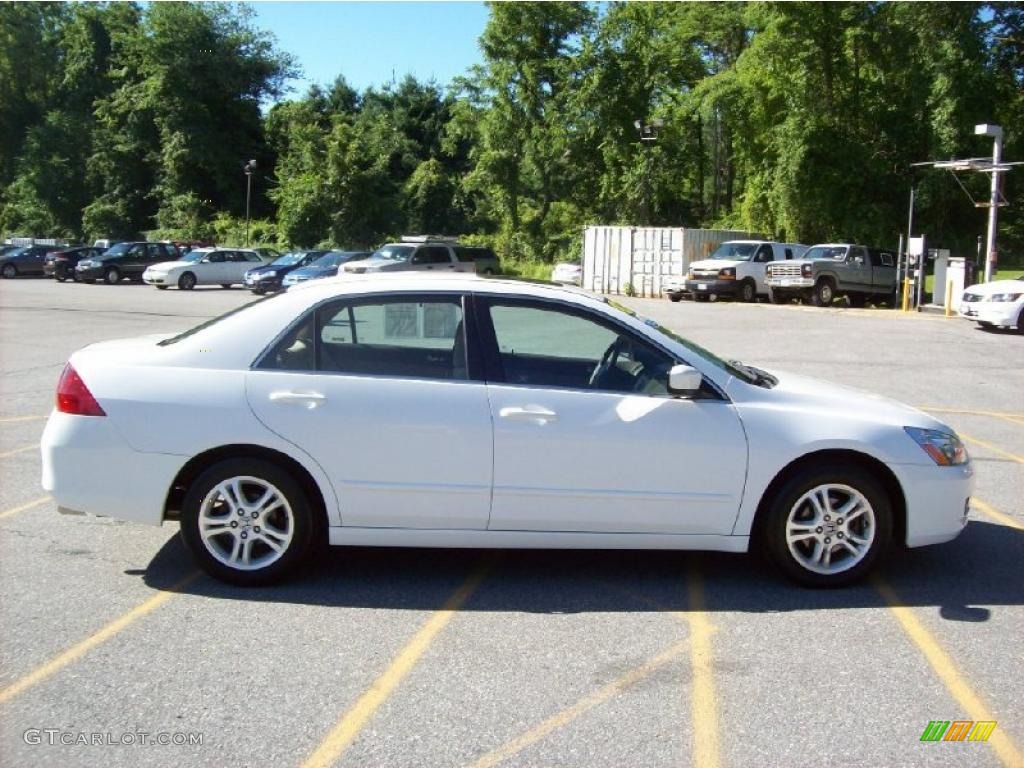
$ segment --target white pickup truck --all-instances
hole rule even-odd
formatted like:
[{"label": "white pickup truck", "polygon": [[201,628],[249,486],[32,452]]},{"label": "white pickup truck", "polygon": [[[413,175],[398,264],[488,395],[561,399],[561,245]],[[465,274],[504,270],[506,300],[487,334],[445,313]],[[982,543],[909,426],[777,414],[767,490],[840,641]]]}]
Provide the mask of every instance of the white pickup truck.
[{"label": "white pickup truck", "polygon": [[687,275],[666,280],[664,291],[671,301],[679,301],[684,293],[690,293],[696,301],[708,301],[711,297],[732,296],[751,303],[759,296],[768,296],[768,290],[765,280],[766,265],[773,261],[799,259],[807,249],[807,245],[757,240],[735,240],[723,242],[707,259],[691,263]]}]

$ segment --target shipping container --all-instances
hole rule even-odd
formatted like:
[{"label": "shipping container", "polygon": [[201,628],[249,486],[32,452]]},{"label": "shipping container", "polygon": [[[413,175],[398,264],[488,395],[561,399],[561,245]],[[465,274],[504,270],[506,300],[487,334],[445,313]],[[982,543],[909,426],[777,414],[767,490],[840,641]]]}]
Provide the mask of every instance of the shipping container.
[{"label": "shipping container", "polygon": [[760,234],[743,231],[658,227],[588,226],[584,234],[584,250],[582,264],[582,288],[600,293],[629,294],[645,297],[661,297],[664,278],[684,275],[691,263],[707,257],[723,241],[738,239],[764,239]]}]

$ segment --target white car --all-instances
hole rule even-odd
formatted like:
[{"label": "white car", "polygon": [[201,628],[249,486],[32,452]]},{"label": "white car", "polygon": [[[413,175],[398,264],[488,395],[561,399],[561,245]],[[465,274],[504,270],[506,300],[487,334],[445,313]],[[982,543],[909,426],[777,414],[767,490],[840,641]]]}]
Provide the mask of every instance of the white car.
[{"label": "white car", "polygon": [[565,262],[556,264],[553,269],[551,278],[552,282],[563,284],[580,286],[582,279],[582,267],[580,263]]},{"label": "white car", "polygon": [[1024,333],[1024,274],[1014,280],[1001,280],[969,286],[963,293],[959,309],[960,316],[977,321],[982,328],[1002,327],[1015,328],[1018,333]]},{"label": "white car", "polygon": [[224,288],[243,283],[246,270],[267,263],[255,250],[227,248],[199,248],[191,251],[178,261],[160,262],[149,267],[143,273],[142,278],[144,282],[160,289],[176,286],[183,290],[190,290],[199,285],[220,285]]},{"label": "white car", "polygon": [[608,301],[568,288],[508,280],[403,274],[311,280],[182,333],[92,344],[72,355],[59,381],[56,404],[42,437],[43,485],[63,511],[86,512],[155,525],[175,519],[198,564],[218,578],[246,586],[280,579],[320,544],[435,547],[690,549],[743,552],[756,543],[792,578],[809,585],[841,585],[865,575],[893,539],[913,547],[952,540],[964,529],[973,481],[972,463],[954,431],[925,413],[882,397],[726,360]]}]

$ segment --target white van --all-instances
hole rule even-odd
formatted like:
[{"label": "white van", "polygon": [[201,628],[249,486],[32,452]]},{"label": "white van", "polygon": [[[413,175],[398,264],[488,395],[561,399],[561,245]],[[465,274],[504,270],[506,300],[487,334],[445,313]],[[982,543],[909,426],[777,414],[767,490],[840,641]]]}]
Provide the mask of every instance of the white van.
[{"label": "white van", "polygon": [[755,240],[733,240],[724,242],[707,259],[691,263],[688,273],[684,276],[668,279],[665,284],[665,293],[671,301],[679,301],[684,293],[689,293],[697,300],[707,301],[709,297],[732,296],[746,302],[752,302],[759,296],[767,297],[768,289],[764,279],[768,262],[801,258],[808,246],[802,244]]}]

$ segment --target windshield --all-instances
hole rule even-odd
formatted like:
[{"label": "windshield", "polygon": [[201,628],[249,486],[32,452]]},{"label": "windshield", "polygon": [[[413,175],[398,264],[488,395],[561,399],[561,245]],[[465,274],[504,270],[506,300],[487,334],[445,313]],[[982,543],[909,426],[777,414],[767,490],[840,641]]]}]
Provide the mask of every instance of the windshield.
[{"label": "windshield", "polygon": [[374,252],[371,258],[380,259],[391,261],[407,261],[414,250],[414,246],[388,245]]},{"label": "windshield", "polygon": [[847,250],[847,246],[814,246],[806,251],[802,258],[808,260],[844,260]]},{"label": "windshield", "polygon": [[608,305],[640,321],[697,354],[710,363],[747,383],[757,383],[757,377],[729,361],[724,360],[708,350],[661,325],[652,319],[641,316],[632,310],[609,298],[604,298],[603,301]]},{"label": "windshield", "polygon": [[305,255],[305,252],[290,252],[281,256],[272,263],[273,266],[290,266],[296,264],[302,260]]},{"label": "windshield", "polygon": [[345,259],[345,255],[341,253],[329,253],[317,259],[308,266],[313,267],[322,267],[320,268],[334,267],[340,265]]},{"label": "windshield", "polygon": [[281,293],[275,293],[257,299],[204,322],[173,337],[158,342],[158,346],[166,346],[174,344],[216,324],[221,321],[261,303],[287,294]]},{"label": "windshield", "polygon": [[749,261],[753,256],[758,246],[756,244],[744,243],[723,243],[713,252],[709,258],[713,260],[724,260]]},{"label": "windshield", "polygon": [[118,256],[127,253],[133,244],[129,243],[120,243],[111,247],[102,253],[101,256],[104,257]]},{"label": "windshield", "polygon": [[192,263],[198,262],[209,253],[208,251],[192,250],[179,259],[182,261]]}]

